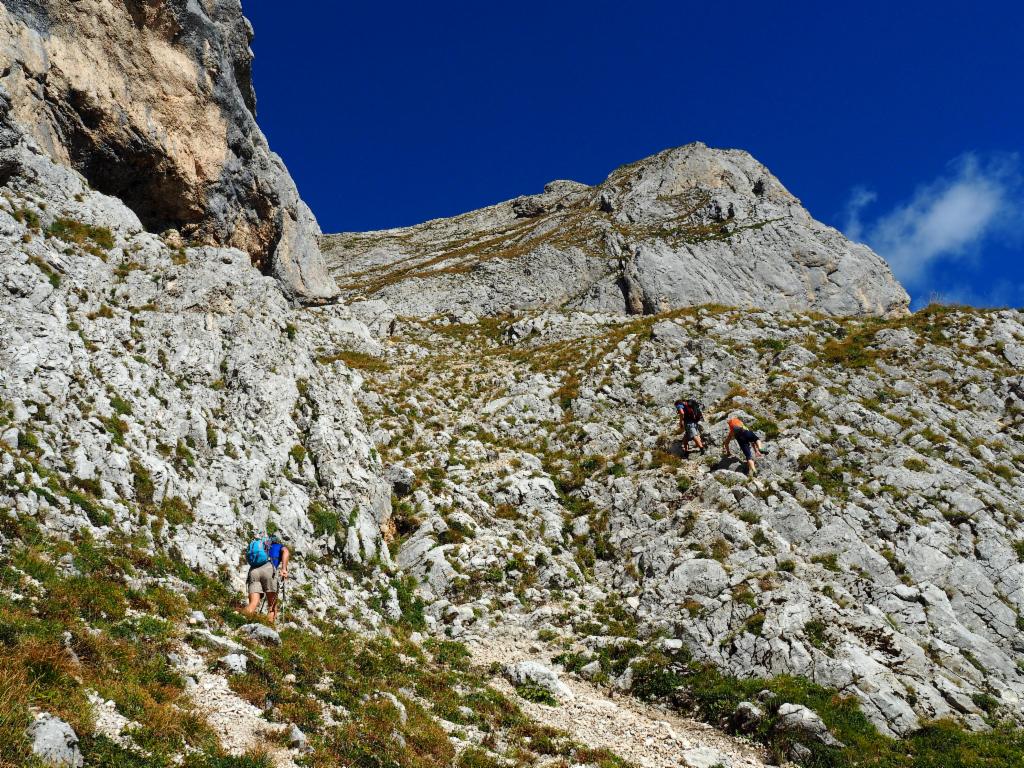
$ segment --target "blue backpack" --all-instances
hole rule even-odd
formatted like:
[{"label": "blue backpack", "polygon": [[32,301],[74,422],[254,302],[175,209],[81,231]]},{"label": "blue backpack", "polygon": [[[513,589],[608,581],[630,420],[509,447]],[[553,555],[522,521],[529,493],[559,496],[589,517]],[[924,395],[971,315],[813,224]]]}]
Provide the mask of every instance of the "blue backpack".
[{"label": "blue backpack", "polygon": [[270,556],[267,544],[267,540],[260,538],[252,541],[249,545],[246,552],[246,560],[250,567],[256,568],[261,566],[270,561]]},{"label": "blue backpack", "polygon": [[268,554],[274,568],[277,569],[280,567],[284,545],[279,541],[272,539],[269,544],[269,549]]}]

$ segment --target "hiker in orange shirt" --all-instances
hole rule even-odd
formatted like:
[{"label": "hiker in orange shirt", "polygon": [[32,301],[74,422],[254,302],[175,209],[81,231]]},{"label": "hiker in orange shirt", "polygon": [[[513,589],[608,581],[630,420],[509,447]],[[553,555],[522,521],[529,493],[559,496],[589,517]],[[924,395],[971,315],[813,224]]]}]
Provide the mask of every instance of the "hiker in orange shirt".
[{"label": "hiker in orange shirt", "polygon": [[731,457],[730,443],[735,438],[746,459],[749,477],[756,474],[756,469],[754,459],[762,456],[760,437],[751,430],[747,429],[741,419],[734,416],[728,420],[729,431],[723,446],[723,454]]}]

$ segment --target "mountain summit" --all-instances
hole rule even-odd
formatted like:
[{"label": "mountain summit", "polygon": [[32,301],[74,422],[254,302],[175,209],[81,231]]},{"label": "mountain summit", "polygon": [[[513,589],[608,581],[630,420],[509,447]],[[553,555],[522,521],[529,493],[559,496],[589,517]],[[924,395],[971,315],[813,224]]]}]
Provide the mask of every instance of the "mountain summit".
[{"label": "mountain summit", "polygon": [[551,181],[541,194],[522,197],[448,219],[440,219],[405,228],[327,236],[323,246],[331,270],[349,297],[367,296],[386,300],[399,314],[420,317],[442,313],[488,315],[535,309],[578,309],[629,314],[652,314],[677,308],[711,303],[779,310],[812,310],[834,315],[897,315],[905,312],[910,300],[883,260],[866,246],[851,242],[838,231],[815,220],[769,170],[745,151],[712,149],[700,142],[662,152],[616,170],[602,183],[592,187],[572,181]]}]

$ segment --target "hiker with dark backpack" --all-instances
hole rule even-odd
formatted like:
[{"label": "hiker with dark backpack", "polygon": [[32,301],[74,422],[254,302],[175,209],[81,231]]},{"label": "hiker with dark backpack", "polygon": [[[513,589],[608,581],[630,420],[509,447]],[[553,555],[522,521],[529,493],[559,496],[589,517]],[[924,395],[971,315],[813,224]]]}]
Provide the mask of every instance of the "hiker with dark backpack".
[{"label": "hiker with dark backpack", "polygon": [[245,555],[249,568],[247,579],[248,604],[242,611],[247,615],[252,615],[258,611],[265,597],[267,605],[267,614],[271,623],[275,623],[279,609],[278,595],[279,589],[283,590],[284,583],[288,575],[288,564],[290,557],[290,550],[275,536],[254,539],[249,545]]},{"label": "hiker with dark backpack", "polygon": [[703,410],[700,402],[693,399],[675,401],[675,406],[679,419],[680,430],[683,434],[682,449],[685,455],[689,457],[689,444],[692,440],[703,456],[706,449],[703,441],[700,423],[703,419]]},{"label": "hiker with dark backpack", "polygon": [[732,440],[736,440],[746,460],[749,477],[756,474],[756,469],[754,459],[762,456],[762,449],[760,437],[754,432],[746,428],[742,420],[734,416],[728,420],[729,431],[723,446],[723,455],[731,456],[730,444]]}]

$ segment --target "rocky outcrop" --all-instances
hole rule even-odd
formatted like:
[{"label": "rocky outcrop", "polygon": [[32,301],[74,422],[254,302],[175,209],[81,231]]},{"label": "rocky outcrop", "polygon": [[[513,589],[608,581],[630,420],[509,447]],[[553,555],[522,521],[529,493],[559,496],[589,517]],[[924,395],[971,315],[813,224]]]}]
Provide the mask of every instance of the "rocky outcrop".
[{"label": "rocky outcrop", "polygon": [[[341,565],[389,567],[390,557],[380,532],[390,518],[389,487],[353,399],[362,379],[334,356],[338,347],[373,343],[364,326],[340,306],[294,308],[276,281],[252,268],[247,254],[233,248],[178,247],[145,230],[135,213],[116,199],[91,190],[79,174],[54,162],[27,138],[0,153],[0,164],[9,170],[0,187],[0,489],[0,507],[11,521],[30,521],[52,536],[67,537],[89,534],[101,540],[123,531],[203,572],[225,569],[238,584],[243,546],[254,533],[278,529],[305,567],[294,569],[295,588],[306,588],[310,614],[338,609],[339,596],[354,584]],[[345,602],[353,608],[360,602],[354,593]]]},{"label": "rocky outcrop", "polygon": [[82,768],[84,760],[79,748],[79,738],[68,723],[48,713],[38,713],[29,728],[27,734],[31,744],[32,751],[42,764],[54,768]]},{"label": "rocky outcrop", "polygon": [[255,120],[255,99],[251,78],[251,29],[238,0],[129,0],[120,3],[113,0],[6,0],[0,8],[0,84],[11,104],[9,118],[54,160],[78,170],[94,189],[121,198],[150,233],[176,229],[189,243],[230,246],[244,250],[262,271],[277,276],[292,298],[315,302],[333,297],[337,289],[325,268],[317,243],[319,228],[278,156],[271,152]]},{"label": "rocky outcrop", "polygon": [[852,243],[837,231],[816,221],[767,169],[744,151],[711,149],[700,143],[669,150],[619,169],[594,188],[571,181],[552,181],[541,194],[517,199],[459,216],[401,229],[327,236],[324,247],[330,266],[347,295],[385,299],[399,315],[427,317],[444,313],[463,318],[528,310],[564,308],[646,315],[681,307],[712,303],[779,310],[813,310],[836,315],[891,315],[906,312],[908,297],[883,260],[864,245]]}]

